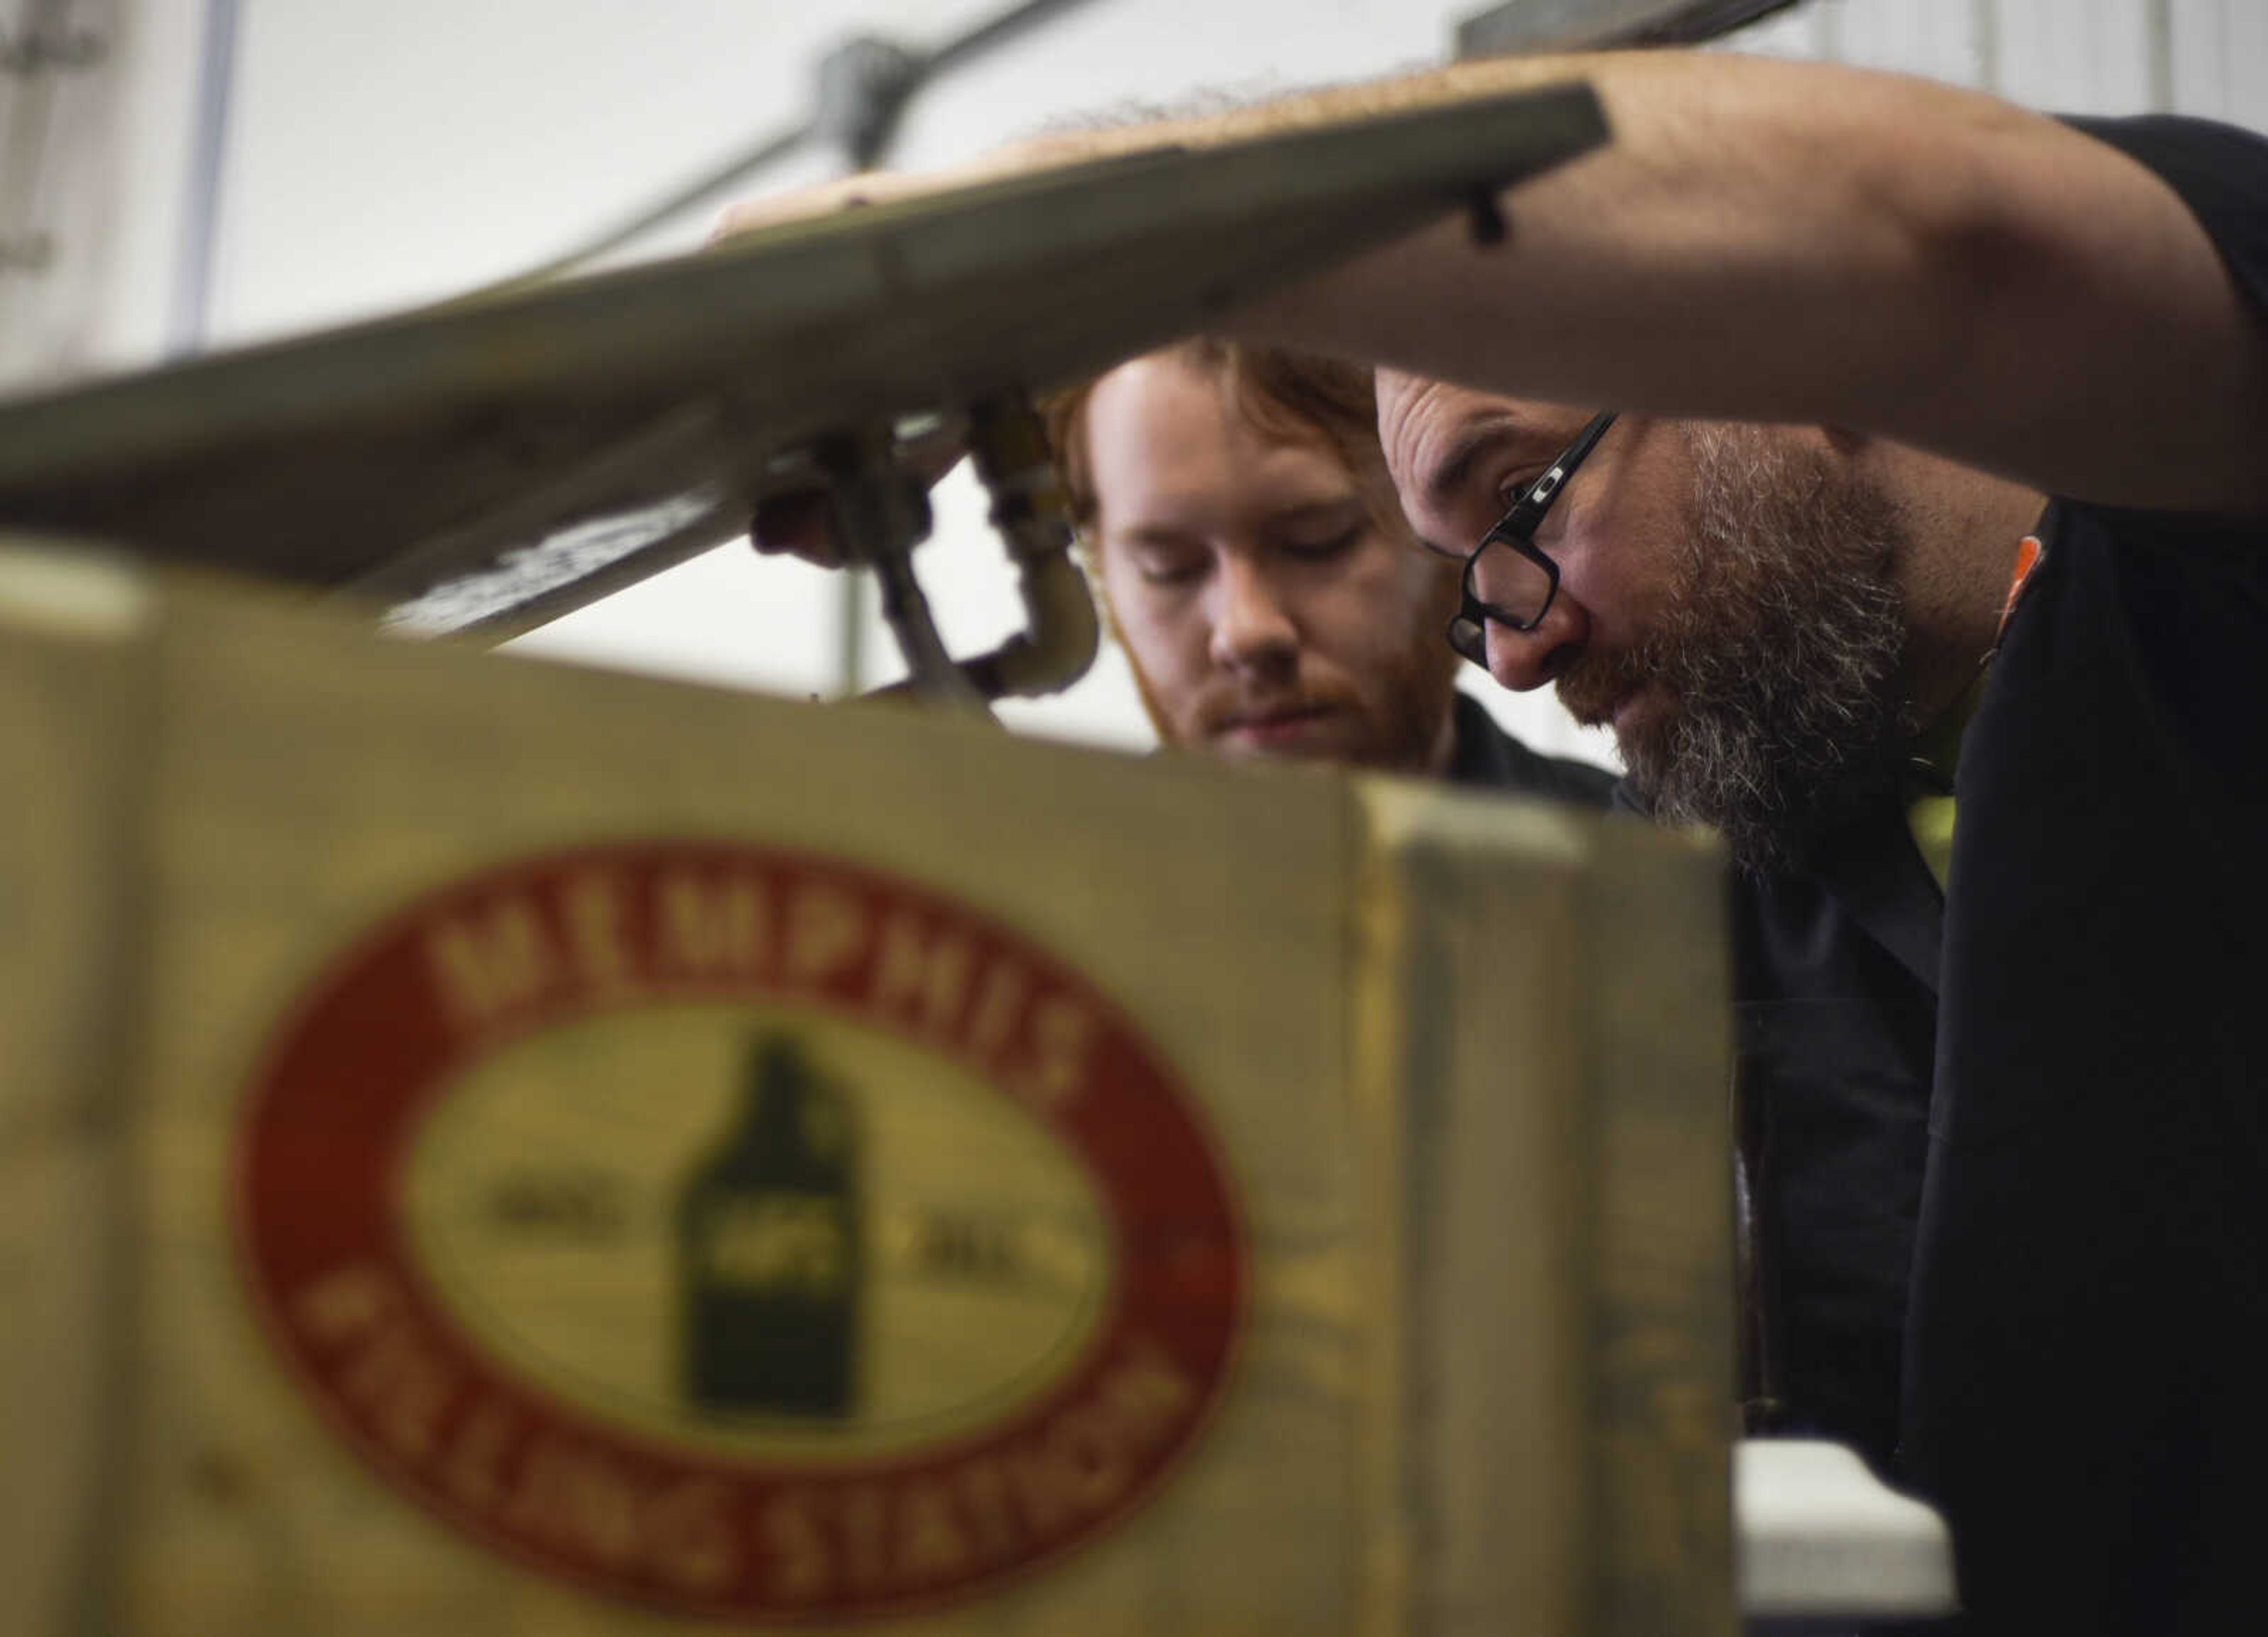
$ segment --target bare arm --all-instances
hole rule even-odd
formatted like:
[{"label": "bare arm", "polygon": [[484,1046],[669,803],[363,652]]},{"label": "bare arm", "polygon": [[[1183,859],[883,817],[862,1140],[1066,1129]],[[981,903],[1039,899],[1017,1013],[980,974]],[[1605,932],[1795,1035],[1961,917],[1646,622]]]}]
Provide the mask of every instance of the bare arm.
[{"label": "bare arm", "polygon": [[2195,220],[2166,185],[2121,154],[2059,124],[1989,99],[1915,80],[1819,65],[1671,53],[1470,64],[1402,82],[1322,93],[1174,133],[1185,140],[1582,75],[1593,79],[1616,133],[1613,145],[1508,194],[1509,243],[1484,250],[1449,223],[1255,308],[1241,321],[1248,333],[1527,396],[1673,414],[1838,424],[1882,433],[2059,493],[2129,504],[2249,509],[2268,503],[2268,339]]}]

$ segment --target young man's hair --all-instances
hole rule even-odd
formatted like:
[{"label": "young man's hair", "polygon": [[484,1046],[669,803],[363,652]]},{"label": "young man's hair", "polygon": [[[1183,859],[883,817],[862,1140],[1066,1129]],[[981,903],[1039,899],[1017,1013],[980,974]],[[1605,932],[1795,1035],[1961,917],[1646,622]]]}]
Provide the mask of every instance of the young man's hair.
[{"label": "young man's hair", "polygon": [[[1373,371],[1366,366],[1270,346],[1201,336],[1167,349],[1163,354],[1213,379],[1251,428],[1274,440],[1322,444],[1355,479],[1365,500],[1385,524],[1399,529],[1401,521],[1378,437]],[[1098,506],[1086,437],[1087,411],[1097,377],[1062,390],[1042,402],[1043,415],[1079,529],[1090,544]]]}]

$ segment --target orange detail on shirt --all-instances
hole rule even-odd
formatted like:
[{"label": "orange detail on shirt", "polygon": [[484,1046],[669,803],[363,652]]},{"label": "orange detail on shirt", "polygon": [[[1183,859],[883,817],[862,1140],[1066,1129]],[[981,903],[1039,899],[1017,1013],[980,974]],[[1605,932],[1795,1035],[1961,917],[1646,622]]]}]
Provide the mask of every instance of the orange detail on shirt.
[{"label": "orange detail on shirt", "polygon": [[[1951,788],[1962,738],[1982,698],[1984,672],[1981,671],[1937,727],[1923,737],[1913,765],[1942,782],[1939,789],[1925,789],[1909,797],[1906,809],[1909,833],[1942,892],[1948,887],[1957,809]],[[2043,545],[2036,536],[2028,535],[2020,541],[1994,640],[1996,650],[2029,581],[2044,557]]]},{"label": "orange detail on shirt", "polygon": [[1996,642],[2004,635],[2009,620],[2029,578],[2043,559],[2044,547],[2037,536],[2027,535],[2020,541],[2010,583],[1996,630]]}]

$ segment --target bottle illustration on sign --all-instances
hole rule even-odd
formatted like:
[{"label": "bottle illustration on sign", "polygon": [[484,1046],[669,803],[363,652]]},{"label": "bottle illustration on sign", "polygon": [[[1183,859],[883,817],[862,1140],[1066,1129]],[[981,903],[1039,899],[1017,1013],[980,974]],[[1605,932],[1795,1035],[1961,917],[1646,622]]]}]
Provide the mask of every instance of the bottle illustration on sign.
[{"label": "bottle illustration on sign", "polygon": [[858,1112],[850,1089],[816,1068],[793,1035],[760,1036],[750,1046],[737,1123],[693,1169],[681,1200],[678,1217],[683,1390],[696,1408],[718,1414],[769,1414],[847,1419],[856,1411],[863,1264]]}]

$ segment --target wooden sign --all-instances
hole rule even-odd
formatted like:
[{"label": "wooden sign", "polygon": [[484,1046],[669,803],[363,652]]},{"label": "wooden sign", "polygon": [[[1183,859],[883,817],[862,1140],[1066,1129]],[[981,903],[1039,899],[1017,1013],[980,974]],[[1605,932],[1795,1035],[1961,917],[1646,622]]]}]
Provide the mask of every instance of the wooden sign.
[{"label": "wooden sign", "polygon": [[0,1590],[28,1633],[628,1633],[750,1626],[936,1633],[1724,1633],[1732,1630],[1723,962],[1713,858],[1645,826],[1330,773],[1086,753],[900,709],[790,705],[376,638],[299,611],[91,562],[6,554],[0,575],[0,1292],[8,1310]]}]

